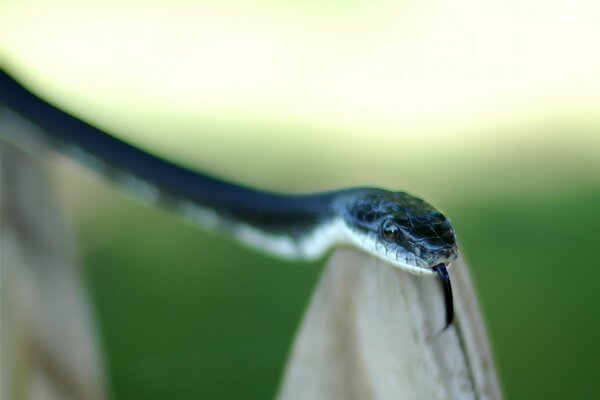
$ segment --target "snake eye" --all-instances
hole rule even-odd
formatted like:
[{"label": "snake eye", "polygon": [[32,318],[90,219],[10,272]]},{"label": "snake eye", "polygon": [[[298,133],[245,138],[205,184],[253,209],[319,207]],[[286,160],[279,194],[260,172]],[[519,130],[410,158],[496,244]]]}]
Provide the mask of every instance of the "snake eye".
[{"label": "snake eye", "polygon": [[399,235],[400,231],[400,227],[396,224],[390,220],[386,220],[382,226],[382,231],[381,229],[382,235],[384,240],[388,241],[392,241],[396,239]]}]

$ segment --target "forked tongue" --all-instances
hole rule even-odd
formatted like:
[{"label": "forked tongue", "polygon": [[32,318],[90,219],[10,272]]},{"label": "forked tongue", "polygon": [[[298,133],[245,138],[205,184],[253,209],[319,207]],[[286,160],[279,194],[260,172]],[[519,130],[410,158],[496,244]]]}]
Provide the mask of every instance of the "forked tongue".
[{"label": "forked tongue", "polygon": [[453,297],[451,284],[449,275],[445,264],[440,264],[432,268],[437,274],[440,279],[441,284],[443,289],[445,302],[446,320],[446,325],[443,330],[446,330],[451,324],[453,320],[454,311],[453,304]]}]

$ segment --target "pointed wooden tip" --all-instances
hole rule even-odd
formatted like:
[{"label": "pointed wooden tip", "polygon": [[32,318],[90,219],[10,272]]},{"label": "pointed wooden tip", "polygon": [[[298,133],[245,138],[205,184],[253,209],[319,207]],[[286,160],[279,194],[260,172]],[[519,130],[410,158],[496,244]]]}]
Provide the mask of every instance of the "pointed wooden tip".
[{"label": "pointed wooden tip", "polygon": [[501,392],[489,344],[467,268],[461,258],[449,268],[454,288],[455,321],[448,329],[441,331],[445,324],[444,295],[437,280],[427,276],[416,276],[394,268],[370,256],[352,249],[339,249],[333,254],[314,293],[292,349],[279,394],[280,399],[501,399]]}]

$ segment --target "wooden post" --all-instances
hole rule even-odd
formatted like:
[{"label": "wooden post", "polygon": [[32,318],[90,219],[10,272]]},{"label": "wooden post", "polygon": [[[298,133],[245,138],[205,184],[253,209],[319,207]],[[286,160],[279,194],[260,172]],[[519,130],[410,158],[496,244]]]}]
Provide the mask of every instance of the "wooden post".
[{"label": "wooden post", "polygon": [[[81,280],[79,268],[74,264],[70,239],[38,160],[4,141],[0,141],[0,152],[2,187],[1,202],[2,220],[0,242],[1,269],[0,282],[1,316],[0,395],[1,399],[75,399],[98,400],[107,398],[101,357],[97,347],[95,325],[89,309],[87,294]],[[32,127],[24,121],[9,113],[2,113],[2,128],[16,135],[23,134]]]},{"label": "wooden post", "polygon": [[466,266],[460,258],[450,269],[454,290],[456,318],[454,324],[442,332],[445,323],[444,302],[438,279],[428,276],[416,276],[394,268],[370,256],[352,249],[340,249],[333,254],[314,294],[293,347],[279,394],[280,400],[309,399],[428,399],[501,399],[501,393],[486,333]]}]

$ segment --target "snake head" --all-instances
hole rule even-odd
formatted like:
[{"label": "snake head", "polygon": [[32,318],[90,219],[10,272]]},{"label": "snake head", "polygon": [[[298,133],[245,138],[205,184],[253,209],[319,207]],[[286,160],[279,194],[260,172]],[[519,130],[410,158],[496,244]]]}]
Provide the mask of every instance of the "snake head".
[{"label": "snake head", "polygon": [[336,205],[338,214],[341,214],[351,240],[360,247],[400,268],[416,274],[436,274],[434,267],[441,264],[447,265],[456,259],[458,250],[455,233],[449,221],[443,214],[421,199],[402,192],[391,192],[379,189],[360,189],[346,197]]}]

